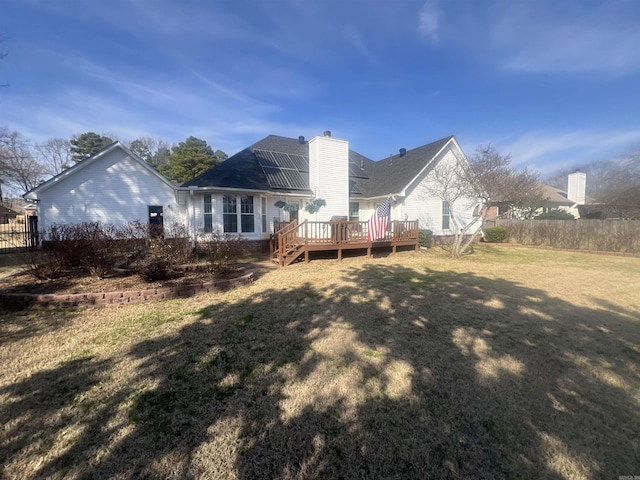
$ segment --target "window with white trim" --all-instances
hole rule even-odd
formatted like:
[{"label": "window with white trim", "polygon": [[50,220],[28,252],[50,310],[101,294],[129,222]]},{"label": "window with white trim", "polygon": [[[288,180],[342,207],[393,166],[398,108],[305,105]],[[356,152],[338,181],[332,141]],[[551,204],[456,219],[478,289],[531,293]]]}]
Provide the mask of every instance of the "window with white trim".
[{"label": "window with white trim", "polygon": [[448,202],[443,200],[442,205],[442,229],[447,231],[450,227],[450,206]]},{"label": "window with white trim", "polygon": [[254,197],[250,195],[223,195],[223,229],[224,233],[251,233],[255,232],[254,201]]},{"label": "window with white trim", "polygon": [[262,233],[266,233],[267,231],[267,206],[266,199],[265,197],[261,197],[261,221]]},{"label": "window with white trim", "polygon": [[204,231],[208,233],[213,232],[213,219],[212,198],[212,194],[204,194],[204,207],[203,211],[204,221]]},{"label": "window with white trim", "polygon": [[237,203],[235,195],[223,195],[223,229],[224,233],[238,233]]}]

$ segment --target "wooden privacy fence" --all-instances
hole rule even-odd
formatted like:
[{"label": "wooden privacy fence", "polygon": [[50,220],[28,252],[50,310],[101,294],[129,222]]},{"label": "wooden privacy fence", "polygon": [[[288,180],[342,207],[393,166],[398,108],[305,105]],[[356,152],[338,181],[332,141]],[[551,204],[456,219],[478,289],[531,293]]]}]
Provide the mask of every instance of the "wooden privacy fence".
[{"label": "wooden privacy fence", "polygon": [[640,221],[616,220],[506,220],[500,219],[496,221],[496,225],[507,229],[507,241],[525,245],[546,246],[557,248],[580,250],[605,251],[640,254]]}]

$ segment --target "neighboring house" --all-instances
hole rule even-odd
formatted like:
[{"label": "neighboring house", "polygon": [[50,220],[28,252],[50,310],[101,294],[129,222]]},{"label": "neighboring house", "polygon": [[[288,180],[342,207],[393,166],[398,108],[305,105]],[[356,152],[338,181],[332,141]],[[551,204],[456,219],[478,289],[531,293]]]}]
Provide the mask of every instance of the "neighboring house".
[{"label": "neighboring house", "polygon": [[[542,197],[545,199],[537,210],[531,212],[527,212],[526,218],[532,218],[537,215],[555,210],[563,211],[572,215],[576,218],[580,218],[584,217],[584,207],[589,199],[586,195],[586,174],[582,172],[575,172],[568,175],[567,189],[565,190],[541,183]],[[497,202],[488,207],[486,218],[490,220],[498,218],[525,218],[524,214],[516,209],[512,209],[510,202]]]},{"label": "neighboring house", "polygon": [[15,220],[18,215],[18,213],[4,206],[0,205],[0,224],[7,224],[11,222],[9,221]]},{"label": "neighboring house", "polygon": [[[411,150],[400,149],[400,153],[376,162],[350,149],[347,141],[333,138],[329,132],[309,140],[270,135],[181,186],[174,185],[117,141],[91,158],[80,162],[27,193],[23,198],[36,203],[40,231],[56,223],[74,223],[94,221],[122,224],[134,220],[152,223],[164,220],[164,225],[174,221],[186,226],[194,239],[206,232],[240,234],[248,240],[267,240],[278,222],[293,219],[327,221],[333,218],[368,221],[378,205],[388,199],[391,203],[390,220],[419,220],[421,228],[429,228],[437,235],[452,235],[452,214],[462,227],[473,220],[472,212],[479,202],[472,198],[464,199],[454,206],[425,194],[425,187],[431,180],[430,173],[436,165],[467,161],[453,135]],[[303,208],[315,199],[323,199],[326,204],[313,215]],[[287,209],[275,207],[277,202],[285,202]]]},{"label": "neighboring house", "polygon": [[169,181],[119,142],[114,142],[97,154],[76,164],[25,194],[23,198],[36,203],[39,230],[45,230],[54,224],[71,224],[85,222],[102,222],[120,225],[136,220],[153,225],[174,222],[186,224],[186,193],[180,194],[175,185]]},{"label": "neighboring house", "polygon": [[[212,231],[241,234],[248,239],[266,239],[273,230],[274,223],[293,219],[327,221],[336,218],[365,221],[369,219],[378,205],[388,198],[391,203],[390,220],[420,220],[421,228],[429,228],[437,235],[452,235],[450,216],[455,214],[460,226],[471,222],[474,208],[478,203],[473,199],[466,199],[453,206],[425,194],[425,184],[430,181],[429,173],[437,164],[467,160],[453,136],[410,150],[400,149],[400,153],[378,161],[374,161],[350,149],[347,141],[333,138],[328,130],[323,136],[317,136],[307,142],[304,137],[290,138],[270,135],[181,186],[190,190],[190,227],[195,231]],[[305,211],[304,206],[315,199],[323,199],[327,204],[316,213],[311,214]],[[286,210],[276,207],[276,202],[285,202],[290,207]]]}]

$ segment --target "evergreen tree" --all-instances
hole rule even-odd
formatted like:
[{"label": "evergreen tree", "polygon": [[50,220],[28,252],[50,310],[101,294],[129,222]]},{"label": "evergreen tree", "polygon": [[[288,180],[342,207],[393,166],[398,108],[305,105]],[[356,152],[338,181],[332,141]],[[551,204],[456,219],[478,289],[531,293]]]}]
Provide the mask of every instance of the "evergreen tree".
[{"label": "evergreen tree", "polygon": [[71,150],[73,161],[78,162],[84,160],[94,155],[113,142],[109,137],[99,135],[93,132],[86,132],[71,139]]},{"label": "evergreen tree", "polygon": [[219,163],[227,157],[225,153],[219,150],[214,153],[213,149],[204,140],[191,136],[185,140],[185,141],[173,146],[171,154],[167,163],[158,167],[159,171],[169,179],[174,182],[181,183],[197,176]]}]

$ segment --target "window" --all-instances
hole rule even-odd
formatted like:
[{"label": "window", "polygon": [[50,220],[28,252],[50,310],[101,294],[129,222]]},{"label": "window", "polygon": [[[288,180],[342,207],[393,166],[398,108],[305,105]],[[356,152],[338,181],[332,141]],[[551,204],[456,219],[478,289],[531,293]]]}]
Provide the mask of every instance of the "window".
[{"label": "window", "polygon": [[262,232],[265,233],[267,232],[267,207],[266,198],[262,196],[261,201],[261,218]]},{"label": "window", "polygon": [[[226,233],[250,233],[255,232],[254,207],[254,197],[249,195],[243,195],[239,196],[233,195],[223,195],[223,231]],[[238,211],[238,203],[240,203],[240,208]],[[264,220],[266,223],[266,216]]]},{"label": "window", "polygon": [[255,232],[254,211],[253,196],[244,195],[240,197],[241,199],[241,224],[242,232]]},{"label": "window", "polygon": [[359,219],[359,202],[350,202],[349,205],[349,220],[352,221],[358,221]]},{"label": "window", "polygon": [[236,195],[223,195],[223,231],[226,233],[237,233],[238,231],[237,206]]},{"label": "window", "polygon": [[443,201],[442,204],[442,229],[447,231],[450,227],[450,211],[449,204],[447,201]]},{"label": "window", "polygon": [[204,194],[204,231],[208,233],[212,232],[213,228],[213,224],[212,201],[212,194]]}]

